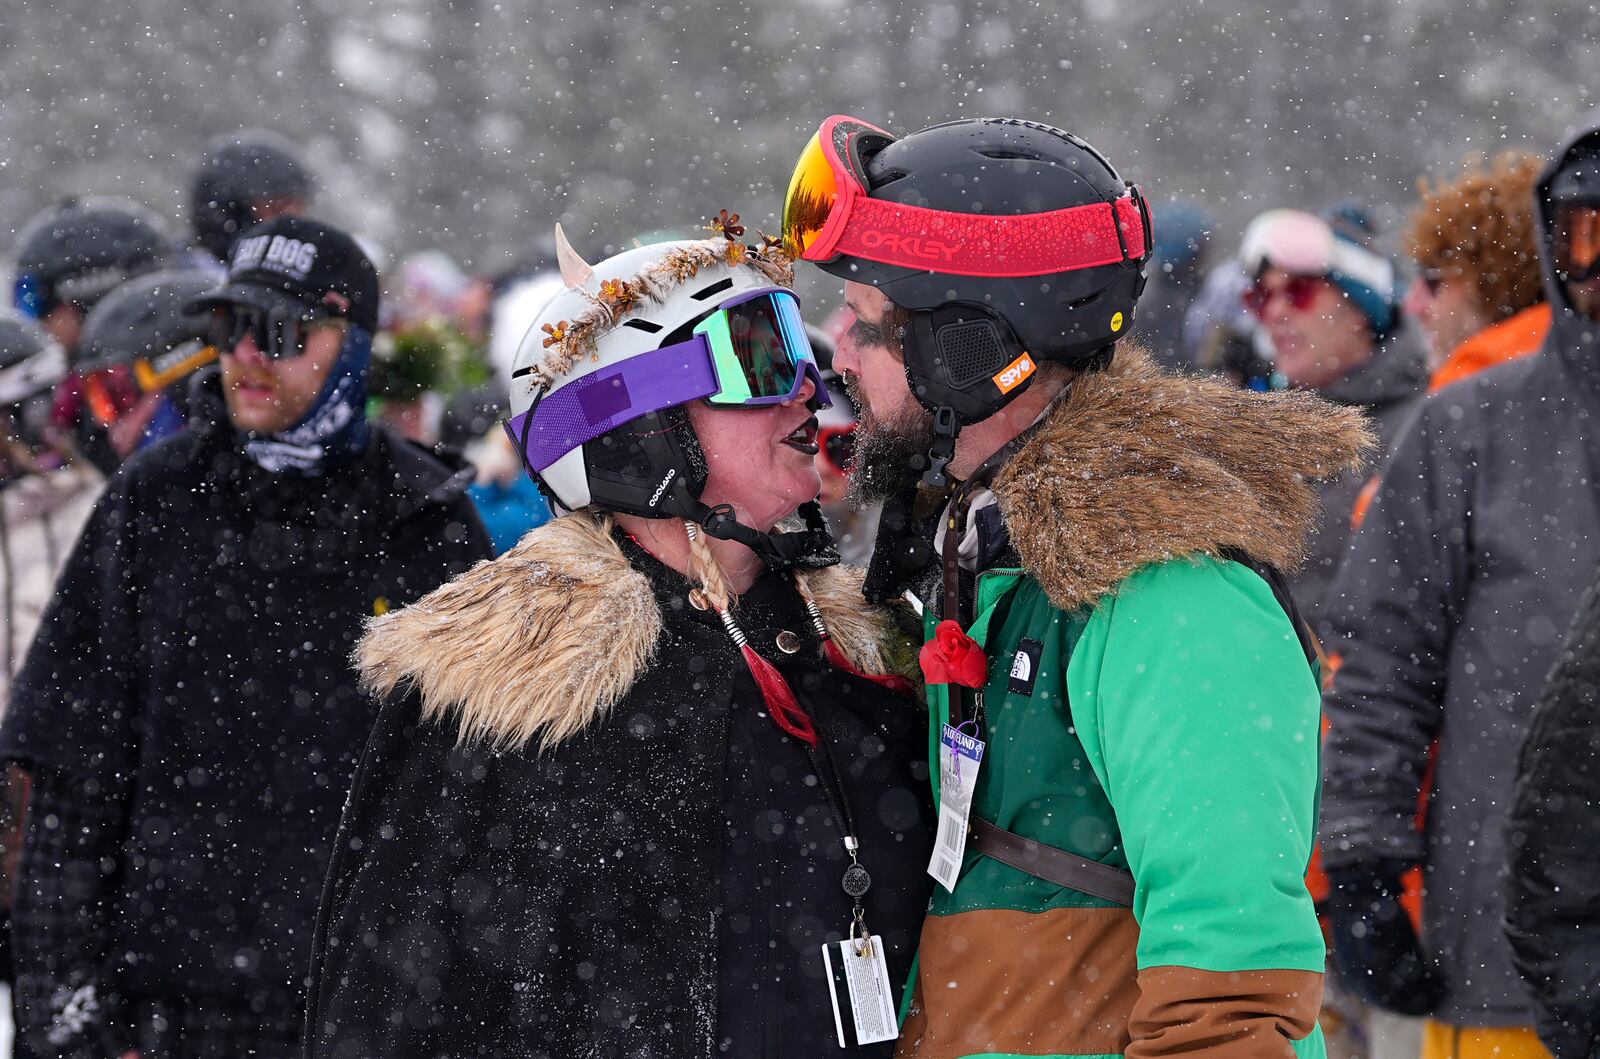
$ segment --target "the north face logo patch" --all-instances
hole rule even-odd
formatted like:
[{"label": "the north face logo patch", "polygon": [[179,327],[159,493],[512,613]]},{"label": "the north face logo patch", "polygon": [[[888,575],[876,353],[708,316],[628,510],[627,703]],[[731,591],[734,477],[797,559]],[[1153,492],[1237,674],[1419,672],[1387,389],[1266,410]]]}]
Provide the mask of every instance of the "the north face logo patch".
[{"label": "the north face logo patch", "polygon": [[1030,639],[1024,639],[1020,641],[1011,666],[1008,686],[1010,691],[1019,694],[1031,696],[1036,678],[1040,658],[1042,654],[1042,642]]}]

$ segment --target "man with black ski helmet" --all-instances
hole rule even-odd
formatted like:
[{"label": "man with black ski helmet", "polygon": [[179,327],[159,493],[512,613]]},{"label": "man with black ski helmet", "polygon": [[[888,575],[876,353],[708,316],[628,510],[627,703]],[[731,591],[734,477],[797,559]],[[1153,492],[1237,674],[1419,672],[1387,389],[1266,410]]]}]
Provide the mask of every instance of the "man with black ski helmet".
[{"label": "man with black ski helmet", "polygon": [[911,584],[926,607],[922,669],[927,679],[941,835],[929,871],[938,879],[899,1042],[902,1056],[1159,1055],[1242,1046],[1317,1054],[1323,943],[1303,877],[1314,839],[1319,694],[1312,656],[1276,570],[1298,563],[1317,508],[1312,482],[1349,467],[1366,441],[1358,416],[1304,394],[1261,395],[1165,373],[1127,342],[1152,240],[1145,197],[1080,137],[1037,122],[995,118],[946,123],[900,138],[855,118],[830,117],[807,146],[790,184],[783,234],[792,251],[842,279],[856,320],[833,362],[864,407],[855,467],[858,495],[888,500],[867,592],[887,599]]}]

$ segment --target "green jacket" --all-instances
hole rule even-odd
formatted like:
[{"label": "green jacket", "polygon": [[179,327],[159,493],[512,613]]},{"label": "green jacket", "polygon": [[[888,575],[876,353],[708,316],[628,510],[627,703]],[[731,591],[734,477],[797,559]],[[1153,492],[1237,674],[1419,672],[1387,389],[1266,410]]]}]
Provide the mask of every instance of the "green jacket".
[{"label": "green jacket", "polygon": [[[1308,480],[1351,462],[1365,438],[1359,421],[1304,395],[1264,397],[1161,374],[1133,351],[1104,375],[1086,376],[1001,473],[994,488],[1021,567],[980,573],[971,635],[985,647],[990,671],[984,692],[986,746],[972,814],[1030,839],[1132,872],[1136,884],[1132,909],[1044,881],[968,849],[954,894],[935,889],[899,1053],[926,1059],[1015,1056],[1151,1056],[1182,1052],[1321,1057],[1319,1013],[1325,946],[1303,878],[1314,840],[1319,777],[1319,687],[1295,630],[1263,577],[1218,553],[1234,548],[1272,565],[1292,566],[1315,508]],[[935,778],[939,730],[948,716],[947,687],[931,686],[929,700]],[[1170,521],[1144,537],[1128,535],[1123,518],[1147,521],[1159,511]],[[1258,444],[1253,453],[1240,450],[1219,427],[1249,428]]]}]

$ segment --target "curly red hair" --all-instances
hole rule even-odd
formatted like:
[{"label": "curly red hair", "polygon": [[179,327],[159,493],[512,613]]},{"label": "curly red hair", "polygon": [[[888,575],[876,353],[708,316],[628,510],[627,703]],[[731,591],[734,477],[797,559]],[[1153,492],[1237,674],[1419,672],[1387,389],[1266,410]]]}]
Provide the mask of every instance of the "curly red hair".
[{"label": "curly red hair", "polygon": [[1463,172],[1452,180],[1418,180],[1421,201],[1410,218],[1407,249],[1422,269],[1439,271],[1446,277],[1463,279],[1469,284],[1481,309],[1493,322],[1505,319],[1543,299],[1534,203],[1535,187],[1545,162],[1538,155],[1522,152],[1503,152],[1487,162],[1479,155],[1468,159]]}]

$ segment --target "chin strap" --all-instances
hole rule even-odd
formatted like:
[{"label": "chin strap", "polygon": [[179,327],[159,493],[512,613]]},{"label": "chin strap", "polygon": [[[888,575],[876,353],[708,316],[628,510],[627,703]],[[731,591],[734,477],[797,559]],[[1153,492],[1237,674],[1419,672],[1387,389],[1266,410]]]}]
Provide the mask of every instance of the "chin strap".
[{"label": "chin strap", "polygon": [[806,521],[805,530],[759,532],[739,522],[732,507],[726,504],[711,507],[698,503],[691,519],[710,536],[743,544],[761,557],[769,570],[781,572],[793,569],[817,569],[838,564],[840,560],[835,543],[828,529],[819,504],[814,501],[801,506],[799,511]]},{"label": "chin strap", "polygon": [[931,489],[944,490],[949,484],[946,468],[953,458],[960,425],[955,409],[948,406],[940,406],[935,410],[933,419],[934,439],[927,456],[928,464],[921,478],[921,484]]}]

